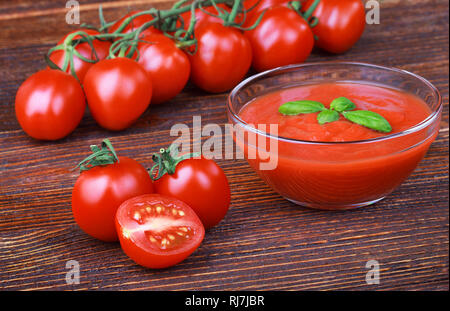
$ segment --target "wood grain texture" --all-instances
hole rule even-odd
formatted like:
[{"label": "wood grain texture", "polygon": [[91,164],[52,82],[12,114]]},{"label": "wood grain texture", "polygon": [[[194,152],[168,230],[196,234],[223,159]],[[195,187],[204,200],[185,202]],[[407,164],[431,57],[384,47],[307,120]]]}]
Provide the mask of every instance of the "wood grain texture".
[{"label": "wood grain texture", "polygon": [[[232,191],[232,206],[220,225],[208,231],[200,248],[184,262],[170,269],[148,270],[136,265],[126,257],[117,243],[102,243],[87,236],[76,226],[71,213],[71,191],[78,174],[69,170],[89,152],[88,146],[109,137],[119,153],[134,158],[148,168],[151,164],[151,154],[170,143],[169,130],[174,123],[192,124],[192,114],[201,115],[203,123],[226,124],[225,107],[226,94],[207,95],[191,85],[171,102],[149,109],[134,126],[122,132],[112,133],[99,128],[87,112],[78,128],[67,138],[57,142],[38,142],[26,136],[14,117],[14,99],[16,90],[26,77],[44,67],[43,54],[68,31],[73,28],[65,23],[65,1],[0,1],[0,108],[0,290],[69,289],[138,290],[448,290],[449,215],[448,206],[448,73],[448,0],[384,1],[381,12],[381,24],[368,26],[362,38],[350,52],[337,56],[315,51],[307,61],[342,60],[362,61],[406,69],[427,78],[441,91],[445,105],[440,134],[417,169],[405,183],[387,198],[371,207],[347,212],[327,212],[310,210],[296,206],[283,199],[264,184],[243,160],[217,161],[229,178]],[[165,0],[146,1],[102,1],[108,21],[115,19],[132,8],[144,8],[153,4],[159,8],[168,8],[172,3]],[[80,261],[81,281],[79,285],[65,285],[66,263],[69,259]],[[379,285],[366,285],[366,262],[372,259],[379,260],[381,267],[381,281]],[[80,1],[82,22],[96,23],[98,2],[93,0]]]}]

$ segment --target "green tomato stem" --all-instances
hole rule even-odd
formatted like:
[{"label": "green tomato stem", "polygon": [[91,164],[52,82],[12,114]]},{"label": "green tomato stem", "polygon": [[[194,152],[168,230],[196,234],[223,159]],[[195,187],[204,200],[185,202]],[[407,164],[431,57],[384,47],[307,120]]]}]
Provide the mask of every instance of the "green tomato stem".
[{"label": "green tomato stem", "polygon": [[308,21],[319,4],[320,2],[320,0],[314,0],[314,1],[310,7],[308,9],[303,15],[304,18]]},{"label": "green tomato stem", "polygon": [[119,159],[109,139],[103,139],[102,143],[100,148],[94,144],[90,146],[92,154],[81,161],[74,169],[78,169],[82,172],[90,169],[94,167],[99,166],[117,163],[119,163]]},{"label": "green tomato stem", "polygon": [[200,153],[190,153],[180,156],[178,154],[179,144],[173,143],[167,149],[161,148],[159,153],[153,154],[152,159],[155,163],[149,171],[149,174],[152,180],[154,181],[159,179],[166,174],[173,174],[176,172],[176,168],[179,163],[184,160],[200,156]]}]

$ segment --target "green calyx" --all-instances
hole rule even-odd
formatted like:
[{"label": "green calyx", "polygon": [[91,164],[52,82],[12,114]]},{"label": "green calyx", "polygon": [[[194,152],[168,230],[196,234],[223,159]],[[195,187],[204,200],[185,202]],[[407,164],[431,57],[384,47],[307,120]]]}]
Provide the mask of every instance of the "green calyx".
[{"label": "green calyx", "polygon": [[90,147],[92,154],[80,162],[74,169],[74,170],[79,168],[80,172],[86,171],[94,167],[98,166],[111,165],[109,164],[119,163],[119,159],[111,143],[107,138],[102,141],[101,148],[96,145],[91,145]]},{"label": "green calyx", "polygon": [[166,174],[174,174],[176,170],[177,165],[182,161],[191,158],[199,157],[201,155],[198,153],[190,153],[179,156],[179,144],[173,143],[167,149],[161,148],[159,153],[153,154],[152,159],[155,164],[152,167],[149,172],[151,179],[155,181],[159,179]]},{"label": "green calyx", "polygon": [[340,116],[341,115],[349,121],[380,132],[387,133],[391,132],[392,128],[388,121],[382,116],[376,112],[365,110],[353,110],[357,107],[352,101],[345,97],[340,97],[333,100],[330,104],[330,108],[328,110],[321,102],[307,100],[293,101],[285,103],[279,107],[279,112],[284,115],[289,116],[293,116],[301,114],[318,113],[317,118],[319,124],[321,125],[339,120]]},{"label": "green calyx", "polygon": [[316,9],[320,2],[320,0],[314,0],[314,1],[304,13],[302,10],[302,5],[301,1],[289,1],[287,6],[296,12],[301,16],[301,17],[305,19],[311,28],[315,27],[318,23],[320,21],[316,17],[312,15],[313,13]]}]

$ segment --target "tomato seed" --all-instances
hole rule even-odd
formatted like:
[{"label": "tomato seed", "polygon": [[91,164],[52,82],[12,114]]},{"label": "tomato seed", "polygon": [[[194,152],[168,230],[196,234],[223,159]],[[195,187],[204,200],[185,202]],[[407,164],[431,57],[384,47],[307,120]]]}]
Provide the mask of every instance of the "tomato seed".
[{"label": "tomato seed", "polygon": [[135,212],[134,216],[133,217],[136,221],[140,221],[141,219],[140,213],[139,212]]}]

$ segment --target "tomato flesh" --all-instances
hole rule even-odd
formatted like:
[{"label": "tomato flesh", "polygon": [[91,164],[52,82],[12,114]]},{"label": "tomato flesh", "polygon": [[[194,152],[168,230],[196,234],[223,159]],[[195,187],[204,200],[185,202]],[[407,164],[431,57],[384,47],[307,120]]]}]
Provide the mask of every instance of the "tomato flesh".
[{"label": "tomato flesh", "polygon": [[164,268],[172,266],[182,261],[198,248],[204,237],[204,228],[200,220],[195,213],[188,205],[183,202],[173,198],[156,194],[147,194],[130,199],[123,203],[117,211],[116,218],[116,228],[118,233],[121,246],[125,253],[134,261],[138,264],[148,268]]},{"label": "tomato flesh", "polygon": [[166,174],[154,182],[155,192],[176,198],[188,204],[195,212],[201,220],[205,228],[208,229],[218,224],[225,216],[229,208],[231,196],[227,177],[223,171],[213,160],[202,158],[200,159],[187,159],[180,162],[177,166],[174,174]]}]

